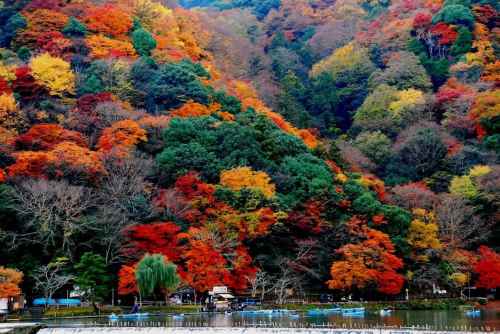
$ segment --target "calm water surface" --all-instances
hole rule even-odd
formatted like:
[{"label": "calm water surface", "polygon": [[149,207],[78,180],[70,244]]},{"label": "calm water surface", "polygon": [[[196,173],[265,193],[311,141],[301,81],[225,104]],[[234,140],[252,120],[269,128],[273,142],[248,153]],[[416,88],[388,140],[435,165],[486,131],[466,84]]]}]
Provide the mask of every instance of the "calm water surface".
[{"label": "calm water surface", "polygon": [[494,330],[500,330],[500,312],[495,310],[484,310],[479,317],[467,317],[463,311],[394,311],[390,316],[382,316],[374,312],[368,312],[362,317],[348,317],[340,315],[310,316],[304,313],[293,315],[284,314],[271,316],[263,314],[252,315],[236,312],[229,315],[223,314],[187,314],[181,318],[170,315],[158,316],[150,316],[146,320],[138,322],[125,321],[116,323],[110,322],[107,317],[93,318],[48,320],[44,321],[49,325],[66,326],[91,326],[95,325],[116,326],[129,326],[148,327],[155,326],[178,327],[248,327],[259,326],[282,327],[314,327],[329,326],[358,328],[369,327],[376,328],[382,326],[409,327],[418,326],[428,326],[433,329],[462,328],[487,328]]}]

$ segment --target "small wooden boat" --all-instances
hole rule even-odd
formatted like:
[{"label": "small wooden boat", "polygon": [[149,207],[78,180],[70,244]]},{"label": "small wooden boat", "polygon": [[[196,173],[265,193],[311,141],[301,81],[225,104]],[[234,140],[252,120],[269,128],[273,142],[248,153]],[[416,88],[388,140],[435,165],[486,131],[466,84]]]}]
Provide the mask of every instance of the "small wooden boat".
[{"label": "small wooden boat", "polygon": [[307,315],[312,316],[319,316],[333,314],[342,312],[342,309],[340,308],[328,308],[324,309],[312,309],[307,311]]},{"label": "small wooden boat", "polygon": [[180,321],[178,320],[183,320],[184,318],[184,314],[177,314],[179,315],[174,315],[172,316],[173,320]]},{"label": "small wooden boat", "polygon": [[381,309],[379,313],[380,313],[381,316],[386,316],[390,315],[393,311],[394,310],[390,309],[386,308],[388,309]]},{"label": "small wooden boat", "polygon": [[365,312],[365,308],[349,308],[345,309],[341,309],[343,310],[341,312],[343,316],[364,316]]},{"label": "small wooden boat", "polygon": [[107,317],[112,321],[117,321],[121,320],[136,321],[143,320],[149,317],[149,313],[140,313],[122,314],[118,315],[113,313]]},{"label": "small wooden boat", "polygon": [[480,316],[481,312],[481,310],[475,309],[471,309],[473,310],[468,310],[464,313],[468,316],[471,317],[475,317]]}]

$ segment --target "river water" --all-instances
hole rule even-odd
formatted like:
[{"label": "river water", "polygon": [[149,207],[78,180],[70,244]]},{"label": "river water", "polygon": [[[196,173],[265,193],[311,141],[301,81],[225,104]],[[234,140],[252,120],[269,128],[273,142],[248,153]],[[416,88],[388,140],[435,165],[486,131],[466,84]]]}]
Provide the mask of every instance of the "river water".
[{"label": "river water", "polygon": [[433,330],[450,331],[462,330],[489,331],[500,331],[500,312],[495,310],[488,310],[482,311],[480,316],[474,317],[467,317],[463,311],[453,310],[446,311],[394,311],[391,315],[383,316],[376,312],[367,312],[364,316],[348,317],[338,314],[314,316],[309,316],[304,313],[296,313],[276,315],[235,313],[229,314],[187,314],[182,317],[172,315],[156,316],[151,316],[140,321],[110,321],[107,317],[93,318],[45,320],[45,323],[50,326],[63,327],[158,327],[194,328],[207,327],[214,328],[257,327],[280,328],[355,328],[359,329],[374,328],[428,328]]}]

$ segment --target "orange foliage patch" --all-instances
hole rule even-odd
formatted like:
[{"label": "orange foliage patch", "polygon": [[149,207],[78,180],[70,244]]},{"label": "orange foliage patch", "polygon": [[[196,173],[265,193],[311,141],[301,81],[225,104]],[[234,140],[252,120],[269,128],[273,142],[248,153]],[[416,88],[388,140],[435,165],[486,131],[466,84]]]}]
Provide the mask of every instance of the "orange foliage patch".
[{"label": "orange foliage patch", "polygon": [[31,151],[27,151],[17,152],[13,154],[17,162],[7,168],[9,177],[17,177],[22,176],[40,178],[48,178],[49,174],[56,176],[62,176],[68,173],[76,173],[86,175],[89,177],[94,178],[105,173],[99,154],[72,142],[62,142],[54,146],[52,150],[43,152]]},{"label": "orange foliage patch", "polygon": [[[353,288],[363,289],[373,283],[381,293],[390,294],[396,294],[400,292],[404,282],[404,278],[395,271],[403,268],[403,261],[394,255],[395,248],[388,235],[382,232],[369,228],[365,222],[354,216],[348,224],[348,228],[353,235],[360,237],[364,240],[356,244],[347,244],[336,251],[341,256],[341,260],[334,262],[331,268],[331,280],[327,282],[328,286],[332,289],[343,290],[350,290]],[[390,278],[390,282],[385,281]]]},{"label": "orange foliage patch", "polygon": [[132,18],[127,12],[110,5],[106,5],[101,7],[95,7],[88,9],[83,21],[89,30],[98,33],[117,38],[125,38],[127,33],[132,29]]},{"label": "orange foliage patch", "polygon": [[21,290],[19,286],[22,281],[23,277],[23,273],[14,269],[0,267],[0,298],[6,298],[15,297],[21,294]]},{"label": "orange foliage patch", "polygon": [[137,284],[135,274],[136,269],[135,265],[131,266],[132,265],[123,265],[120,269],[118,275],[119,279],[118,288],[118,295],[127,295],[134,294],[138,292]]},{"label": "orange foliage patch", "polygon": [[481,123],[483,121],[490,120],[496,118],[500,116],[500,108],[498,107],[500,104],[500,89],[495,89],[495,90],[483,92],[477,95],[469,114],[469,117],[476,122],[477,132],[479,139],[486,134],[487,129],[484,128]]},{"label": "orange foliage patch", "polygon": [[137,122],[130,120],[125,120],[114,123],[111,127],[104,129],[101,136],[98,141],[97,147],[101,153],[111,153],[119,157],[126,157],[132,148],[142,141],[147,141],[147,134],[145,130],[141,128]]},{"label": "orange foliage patch", "polygon": [[73,171],[81,172],[92,176],[102,174],[104,174],[105,171],[98,153],[78,145],[72,142],[62,142],[54,147],[54,149],[50,152],[54,159],[53,164],[57,169],[68,168]]},{"label": "orange foliage patch", "polygon": [[193,101],[189,101],[179,108],[171,112],[170,115],[173,117],[180,117],[184,118],[195,117],[199,117],[212,115],[220,110],[220,105],[216,103],[209,105],[211,106],[206,106],[202,104]]},{"label": "orange foliage patch", "polygon": [[83,135],[78,132],[67,130],[56,124],[39,124],[33,126],[30,130],[16,139],[16,144],[17,146],[27,150],[49,150],[58,144],[65,141],[68,142],[72,142],[79,146],[86,147],[87,143]]},{"label": "orange foliage patch", "polygon": [[60,31],[65,27],[69,17],[62,13],[53,10],[45,9],[38,9],[31,12],[22,12],[27,21],[27,28],[20,33],[16,38],[16,42],[31,48],[35,48],[39,39],[43,34]]},{"label": "orange foliage patch", "polygon": [[109,38],[103,35],[92,35],[85,39],[87,44],[91,51],[90,55],[94,58],[101,59],[111,57],[136,57],[136,52],[133,46],[130,42],[126,41],[117,40]]},{"label": "orange foliage patch", "polygon": [[141,118],[137,121],[140,127],[143,128],[150,129],[148,128],[157,129],[162,129],[167,127],[170,122],[171,118],[170,116],[146,116]]},{"label": "orange foliage patch", "polygon": [[494,83],[496,87],[500,87],[500,60],[497,60],[493,63],[487,64],[484,69],[481,78],[482,80]]},{"label": "orange foliage patch", "polygon": [[12,154],[17,161],[12,165],[7,168],[8,175],[11,177],[20,177],[22,176],[27,177],[42,178],[46,178],[46,169],[48,165],[52,162],[52,157],[46,152],[40,152],[27,151],[23,152],[20,152]]}]

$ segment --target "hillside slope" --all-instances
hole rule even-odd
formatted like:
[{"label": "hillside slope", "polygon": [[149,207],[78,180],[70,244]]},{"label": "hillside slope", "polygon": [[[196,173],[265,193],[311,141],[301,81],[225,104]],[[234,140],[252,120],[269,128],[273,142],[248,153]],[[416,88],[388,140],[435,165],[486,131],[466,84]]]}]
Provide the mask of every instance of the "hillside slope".
[{"label": "hillside slope", "polygon": [[[208,9],[185,9],[149,0],[97,1],[5,1],[0,10],[0,204],[0,265],[24,272],[23,290],[30,295],[37,294],[35,282],[45,270],[74,275],[78,284],[88,284],[85,268],[99,267],[99,286],[88,298],[108,298],[111,286],[118,286],[120,295],[138,294],[135,272],[145,254],[160,254],[175,265],[183,282],[201,294],[221,283],[240,293],[259,282],[273,282],[277,301],[284,301],[286,289],[358,294],[366,298],[398,295],[409,285],[413,294],[430,295],[435,284],[456,294],[472,279],[479,288],[497,288],[500,277],[489,270],[500,263],[499,255],[486,246],[498,246],[498,57],[498,16],[494,5],[420,2],[362,3],[352,0],[336,1],[227,2]],[[0,286],[0,297],[19,291]],[[184,1],[185,6],[211,5]]]}]

